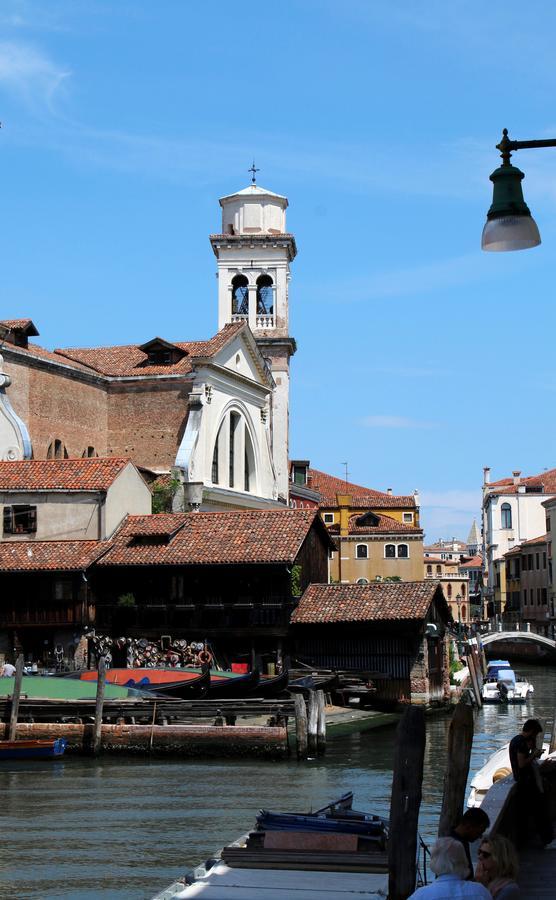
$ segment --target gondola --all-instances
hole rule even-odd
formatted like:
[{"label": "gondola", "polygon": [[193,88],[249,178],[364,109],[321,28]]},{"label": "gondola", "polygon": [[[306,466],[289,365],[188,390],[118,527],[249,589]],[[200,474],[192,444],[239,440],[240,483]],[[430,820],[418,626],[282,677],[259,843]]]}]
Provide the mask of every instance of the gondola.
[{"label": "gondola", "polygon": [[339,684],[339,678],[337,673],[333,673],[329,676],[314,676],[310,674],[290,681],[288,685],[288,690],[292,693],[305,693],[312,690],[322,690],[326,692],[336,689]]},{"label": "gondola", "polygon": [[246,696],[257,692],[260,682],[260,671],[256,668],[249,672],[244,674],[217,671],[212,670],[208,695],[209,699],[234,699]]},{"label": "gondola", "polygon": [[[159,693],[181,699],[201,699],[207,695],[211,680],[210,669],[144,668],[111,668],[106,670],[106,682],[113,684],[117,684],[143,691],[154,693]],[[88,670],[80,673],[80,679],[86,681],[96,681],[99,673],[95,670]]]},{"label": "gondola", "polygon": [[257,697],[268,698],[273,698],[277,697],[288,688],[289,674],[287,670],[275,676],[261,676],[260,680],[254,692]]}]

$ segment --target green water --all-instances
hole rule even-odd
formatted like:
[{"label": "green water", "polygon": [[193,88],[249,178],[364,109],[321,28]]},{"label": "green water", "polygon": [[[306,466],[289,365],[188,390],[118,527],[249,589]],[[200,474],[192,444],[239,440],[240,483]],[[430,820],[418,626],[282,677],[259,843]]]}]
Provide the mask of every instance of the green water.
[{"label": "green water", "polygon": [[[0,853],[0,898],[55,900],[62,898],[132,900],[147,900],[186,870],[253,825],[255,814],[261,806],[301,811],[318,807],[346,790],[354,790],[356,807],[388,815],[395,730],[390,727],[330,741],[325,759],[299,763],[293,759],[285,762],[115,759],[106,756],[98,761],[71,756],[55,763],[0,762],[2,845]],[[471,768],[473,772],[519,729],[528,716],[552,717],[556,692],[556,669],[521,669],[535,684],[534,700],[526,706],[488,707],[477,714]],[[428,720],[420,829],[427,840],[435,839],[444,770],[444,753],[449,719],[444,716]]]}]

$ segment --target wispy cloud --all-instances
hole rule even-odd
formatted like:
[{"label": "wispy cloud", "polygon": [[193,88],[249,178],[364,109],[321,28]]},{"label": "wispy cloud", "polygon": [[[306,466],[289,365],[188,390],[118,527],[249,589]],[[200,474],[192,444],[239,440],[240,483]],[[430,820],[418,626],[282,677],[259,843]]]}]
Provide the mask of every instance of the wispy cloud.
[{"label": "wispy cloud", "polygon": [[26,42],[10,41],[0,41],[0,87],[24,101],[33,112],[40,113],[45,107],[51,111],[54,97],[70,73],[56,64],[38,48]]},{"label": "wispy cloud", "polygon": [[413,429],[432,428],[436,427],[434,423],[416,420],[411,418],[401,416],[389,415],[370,415],[360,419],[359,424],[365,427],[370,428],[405,429]]},{"label": "wispy cloud", "polygon": [[445,491],[425,490],[420,491],[421,515],[421,520],[428,542],[442,537],[447,538],[456,537],[465,540],[474,518],[479,522],[481,505],[481,494],[480,490],[455,489]]}]

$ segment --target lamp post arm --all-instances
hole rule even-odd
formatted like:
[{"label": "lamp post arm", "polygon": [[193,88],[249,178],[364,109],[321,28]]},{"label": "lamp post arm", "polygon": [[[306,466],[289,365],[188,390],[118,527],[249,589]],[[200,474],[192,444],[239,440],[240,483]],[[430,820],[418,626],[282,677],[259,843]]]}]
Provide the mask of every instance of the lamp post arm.
[{"label": "lamp post arm", "polygon": [[504,164],[509,164],[511,152],[521,149],[552,148],[556,147],[556,139],[544,139],[525,141],[519,141],[508,139],[508,129],[503,129],[503,136],[501,142],[495,146],[500,151]]}]

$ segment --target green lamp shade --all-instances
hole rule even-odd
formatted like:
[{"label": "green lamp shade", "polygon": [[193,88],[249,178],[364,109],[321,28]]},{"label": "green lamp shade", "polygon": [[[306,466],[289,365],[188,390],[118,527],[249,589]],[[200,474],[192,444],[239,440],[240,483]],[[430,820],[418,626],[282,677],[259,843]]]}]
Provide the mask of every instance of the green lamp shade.
[{"label": "green lamp shade", "polygon": [[490,175],[490,179],[493,183],[493,202],[487,214],[487,221],[483,230],[481,245],[484,251],[508,251],[526,249],[539,245],[541,240],[538,228],[524,200],[521,185],[524,175],[519,169],[506,162]]},{"label": "green lamp shade", "polygon": [[535,220],[530,216],[509,216],[487,220],[483,229],[481,246],[484,251],[496,251],[500,252],[526,249],[538,246],[541,242],[540,234]]}]

